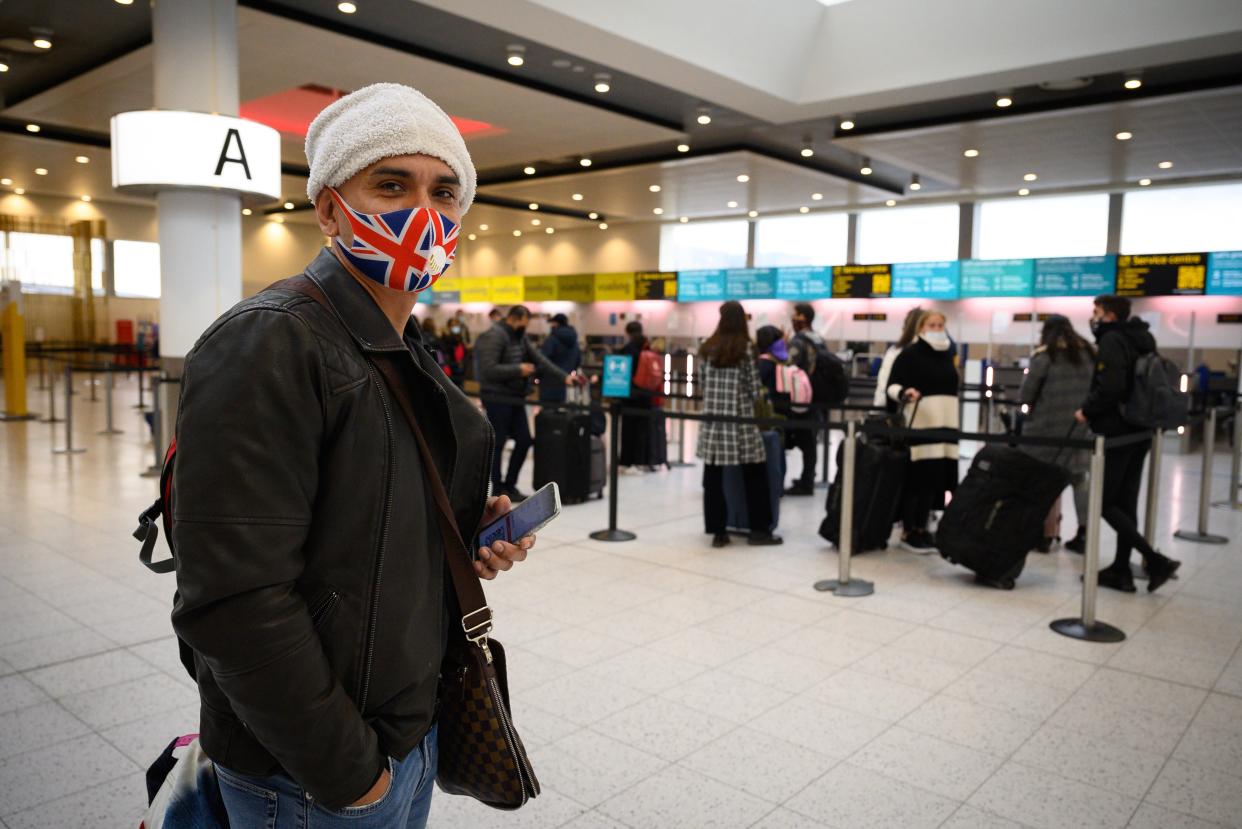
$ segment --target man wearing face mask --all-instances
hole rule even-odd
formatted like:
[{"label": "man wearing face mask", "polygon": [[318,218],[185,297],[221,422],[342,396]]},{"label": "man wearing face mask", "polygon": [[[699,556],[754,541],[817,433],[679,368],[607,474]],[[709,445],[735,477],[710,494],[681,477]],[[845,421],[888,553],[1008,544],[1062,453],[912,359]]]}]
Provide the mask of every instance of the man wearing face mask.
[{"label": "man wearing face mask", "polygon": [[[322,110],[307,131],[308,189],[321,229],[331,240],[296,281],[278,284],[234,307],[213,324],[187,356],[177,428],[174,541],[179,598],[173,612],[174,629],[193,652],[201,703],[201,746],[213,761],[232,826],[425,826],[436,769],[437,680],[454,603],[446,596],[445,551],[426,475],[426,464],[435,464],[464,537],[510,508],[508,498],[487,498],[493,436],[486,420],[436,365],[411,318],[417,292],[430,287],[454,259],[460,220],[473,200],[477,175],[461,136],[440,108],[414,89],[382,83],[353,92]],[[533,539],[477,551],[475,571],[488,580],[525,558]],[[376,363],[382,359],[399,375],[429,449],[425,455]],[[326,303],[288,285],[314,286]]]}]

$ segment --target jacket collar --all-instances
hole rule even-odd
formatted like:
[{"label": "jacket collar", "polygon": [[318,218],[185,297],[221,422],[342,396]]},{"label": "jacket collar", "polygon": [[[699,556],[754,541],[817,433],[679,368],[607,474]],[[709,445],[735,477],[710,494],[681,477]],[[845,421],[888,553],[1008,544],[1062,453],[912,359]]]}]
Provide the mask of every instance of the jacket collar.
[{"label": "jacket collar", "polygon": [[[375,352],[408,351],[407,345],[394,329],[391,323],[369,294],[342,265],[330,249],[324,248],[306,269],[306,274],[317,284],[327,297],[335,313],[363,350]],[[407,323],[404,336],[419,344],[422,340],[421,332],[412,319]]]}]

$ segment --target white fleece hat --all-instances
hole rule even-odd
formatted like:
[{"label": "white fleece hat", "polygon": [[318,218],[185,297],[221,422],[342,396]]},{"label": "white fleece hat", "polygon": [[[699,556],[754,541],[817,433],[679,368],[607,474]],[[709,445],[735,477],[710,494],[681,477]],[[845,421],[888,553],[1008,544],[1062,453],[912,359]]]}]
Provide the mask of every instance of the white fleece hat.
[{"label": "white fleece hat", "polygon": [[465,214],[474,199],[477,180],[475,168],[460,132],[441,108],[420,92],[408,86],[392,83],[378,83],[357,90],[337,100],[322,110],[311,123],[306,136],[305,149],[310,168],[306,192],[312,203],[325,186],[338,187],[361,170],[381,159],[398,155],[423,154],[443,160],[462,182],[459,205]]}]

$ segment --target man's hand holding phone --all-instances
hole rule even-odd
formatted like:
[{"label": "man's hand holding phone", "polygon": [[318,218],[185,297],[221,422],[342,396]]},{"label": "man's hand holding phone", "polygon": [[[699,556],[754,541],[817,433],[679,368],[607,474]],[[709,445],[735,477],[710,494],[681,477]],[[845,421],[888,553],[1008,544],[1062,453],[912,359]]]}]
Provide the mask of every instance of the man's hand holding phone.
[{"label": "man's hand holding phone", "polygon": [[[495,578],[498,572],[510,570],[516,562],[524,561],[536,540],[533,534],[520,538],[516,544],[501,540],[494,541],[489,547],[480,547],[473,566],[480,578],[491,580]],[[512,509],[511,501],[506,494],[490,498],[487,503],[482,521],[483,526],[489,524]]]}]

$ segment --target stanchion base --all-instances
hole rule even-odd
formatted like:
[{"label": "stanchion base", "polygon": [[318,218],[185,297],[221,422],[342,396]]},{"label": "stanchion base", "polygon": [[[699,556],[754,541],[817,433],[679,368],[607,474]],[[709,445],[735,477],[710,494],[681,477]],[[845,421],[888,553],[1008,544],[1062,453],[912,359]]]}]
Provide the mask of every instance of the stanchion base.
[{"label": "stanchion base", "polygon": [[124,430],[112,428],[99,431],[97,434],[101,435],[120,434],[124,433]]},{"label": "stanchion base", "polygon": [[1228,538],[1210,533],[1200,533],[1197,531],[1183,530],[1179,530],[1174,533],[1174,537],[1183,540],[1202,543],[1222,545],[1228,543]]},{"label": "stanchion base", "polygon": [[135,404],[131,406],[132,409],[141,410],[146,410],[150,408],[147,404],[138,405],[140,404]]},{"label": "stanchion base", "polygon": [[671,461],[666,464],[670,468],[682,468],[696,466],[695,463],[680,461]]},{"label": "stanchion base", "polygon": [[871,595],[875,592],[873,583],[862,579],[852,579],[844,584],[836,579],[818,581],[814,585],[814,589],[821,592],[831,592],[838,597],[861,597]]},{"label": "stanchion base", "polygon": [[87,452],[86,448],[66,448],[62,449],[52,449],[53,454],[79,454]]},{"label": "stanchion base", "polygon": [[44,417],[39,419],[39,423],[59,423],[63,422],[63,418],[55,417]]},{"label": "stanchion base", "polygon": [[619,529],[605,529],[590,533],[589,537],[595,540],[618,542],[623,541],[627,541],[636,539],[636,535],[631,532]]},{"label": "stanchion base", "polygon": [[22,415],[0,414],[0,421],[6,422],[29,421],[39,420],[39,416],[35,413],[27,413],[29,414]]},{"label": "stanchion base", "polygon": [[1228,501],[1220,501],[1211,503],[1214,508],[1229,509],[1236,511],[1242,511],[1242,503],[1235,503]]},{"label": "stanchion base", "polygon": [[1056,620],[1050,623],[1050,628],[1055,632],[1068,637],[1093,642],[1114,643],[1124,641],[1126,637],[1125,633],[1119,629],[1103,622],[1097,621],[1089,627],[1084,624],[1082,618],[1067,618]]}]

